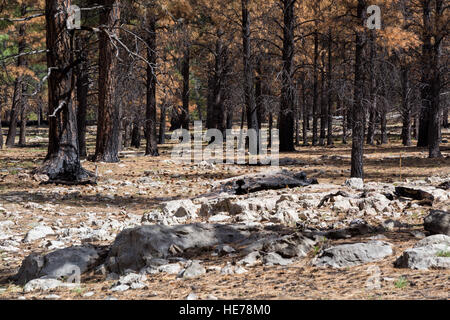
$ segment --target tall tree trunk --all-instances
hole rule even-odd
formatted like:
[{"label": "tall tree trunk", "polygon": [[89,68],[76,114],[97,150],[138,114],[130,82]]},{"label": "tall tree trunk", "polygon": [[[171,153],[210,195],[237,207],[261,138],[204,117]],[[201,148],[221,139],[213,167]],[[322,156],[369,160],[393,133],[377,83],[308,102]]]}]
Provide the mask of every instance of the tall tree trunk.
[{"label": "tall tree trunk", "polygon": [[295,145],[298,146],[300,145],[300,94],[299,90],[300,86],[298,85],[296,89],[296,97],[294,105],[294,110],[295,130]]},{"label": "tall tree trunk", "polygon": [[338,108],[342,108],[342,119],[343,117],[342,124],[342,131],[343,129],[342,142],[343,144],[347,144],[347,128],[348,130],[347,123],[347,117],[348,113],[347,108],[342,101],[342,100],[340,97],[338,100]]},{"label": "tall tree trunk", "polygon": [[328,95],[327,102],[328,100],[327,117],[327,126],[328,124],[327,133],[327,146],[333,145],[333,109],[332,111],[333,103],[332,80],[333,79],[332,74],[333,70],[332,61],[332,34],[330,29],[328,32],[328,59],[327,82],[327,91]]},{"label": "tall tree trunk", "polygon": [[76,43],[78,53],[78,57],[81,61],[76,69],[77,74],[76,91],[76,95],[78,104],[77,115],[77,122],[79,146],[80,157],[83,158],[87,156],[86,138],[86,132],[87,106],[88,102],[89,82],[89,77],[88,72],[89,64],[87,58],[87,53],[85,52],[86,46],[86,41],[87,41],[84,37],[80,36]]},{"label": "tall tree trunk", "polygon": [[[251,45],[250,34],[251,36],[250,27],[250,14],[248,10],[248,0],[241,0],[242,12],[242,29],[243,51],[244,79],[244,92],[246,109],[247,119],[247,126],[249,130],[252,129],[256,131],[256,135],[259,142],[259,132],[258,117],[255,99],[255,93],[253,72],[253,67],[251,59]],[[254,150],[250,148],[251,153]],[[258,146],[256,150],[259,150],[259,146]]]},{"label": "tall tree trunk", "polygon": [[308,126],[309,112],[307,104],[306,95],[306,91],[305,74],[302,73],[301,77],[302,99],[302,115],[303,119],[302,124],[302,138],[303,144],[304,146],[308,145],[308,136],[307,138],[308,130]]},{"label": "tall tree trunk", "polygon": [[262,127],[262,123],[265,121],[265,112],[263,102],[264,88],[263,90],[262,72],[261,63],[259,60],[257,66],[257,70],[258,76],[256,77],[255,86],[255,96],[257,115],[258,124],[258,128],[260,131]]},{"label": "tall tree trunk", "polygon": [[99,34],[99,75],[98,79],[99,95],[97,134],[95,157],[95,161],[100,161],[110,163],[119,162],[118,154],[119,150],[120,112],[120,104],[116,96],[116,89],[118,86],[118,59],[116,55],[116,48],[111,37],[119,37],[119,32],[120,18],[121,12],[120,10],[121,0],[104,0],[100,3],[105,6],[100,13],[100,24],[105,26],[105,30]]},{"label": "tall tree trunk", "polygon": [[442,125],[444,128],[449,128],[449,119],[448,121],[449,113],[449,108],[448,106],[444,106],[443,114],[443,118]]},{"label": "tall tree trunk", "polygon": [[190,120],[189,113],[190,88],[190,50],[189,45],[186,45],[183,55],[182,67],[181,74],[182,72],[183,81],[182,102],[183,106],[182,121],[182,125],[183,129],[189,130],[189,124]]},{"label": "tall tree trunk", "polygon": [[284,16],[283,35],[283,65],[281,91],[280,112],[278,123],[280,142],[280,151],[283,152],[295,151],[294,142],[294,100],[295,90],[293,84],[293,67],[294,45],[294,5],[297,0],[283,0],[283,12]]},{"label": "tall tree trunk", "polygon": [[370,30],[370,47],[369,70],[369,74],[371,75],[370,84],[370,94],[369,92],[370,97],[369,118],[368,128],[367,133],[367,141],[366,139],[367,144],[372,145],[374,144],[376,122],[377,110],[376,82],[375,70],[376,68],[375,64],[376,50],[376,34],[374,30]]},{"label": "tall tree trunk", "polygon": [[[352,143],[351,166],[351,177],[361,178],[364,179],[363,153],[364,141],[364,125],[363,123],[365,115],[365,110],[363,100],[364,69],[363,65],[364,55],[364,48],[366,44],[366,38],[365,31],[356,30],[355,44],[356,42],[355,59],[354,102],[352,113],[353,117]],[[360,23],[362,24],[365,18],[366,0],[358,0],[357,9],[357,16]]]},{"label": "tall tree trunk", "polygon": [[46,0],[45,14],[47,35],[46,39],[47,49],[47,65],[51,71],[48,81],[49,125],[49,137],[48,152],[43,165],[38,171],[47,174],[51,180],[79,181],[88,177],[89,173],[82,168],[79,157],[76,115],[75,92],[75,81],[73,43],[73,34],[66,29],[67,14],[60,14],[71,5],[71,0]]},{"label": "tall tree trunk", "polygon": [[19,146],[26,146],[26,129],[28,116],[27,103],[25,97],[23,100],[23,104],[21,112],[20,121],[21,119],[20,129],[19,142]]},{"label": "tall tree trunk", "polygon": [[161,105],[161,109],[159,127],[159,144],[165,144],[166,125],[166,110],[167,108],[166,103],[164,100],[163,103]]},{"label": "tall tree trunk", "polygon": [[[429,119],[428,136],[429,158],[438,158],[443,156],[440,151],[441,133],[441,120],[440,115],[441,111],[440,104],[441,74],[440,65],[441,45],[442,39],[439,39],[441,34],[435,34],[431,52],[432,58],[430,61],[430,77],[427,83],[430,89],[431,98],[429,106]],[[433,31],[437,33],[444,23],[443,18],[444,7],[443,0],[435,0],[435,19]]]},{"label": "tall tree trunk", "polygon": [[[2,121],[2,107],[3,103],[0,103],[0,149],[3,149],[4,140],[3,139]],[[5,93],[5,97],[4,98],[6,102],[7,100],[7,96]]]},{"label": "tall tree trunk", "polygon": [[319,47],[319,41],[317,29],[314,34],[314,50],[313,73],[313,127],[312,132],[313,130],[312,144],[313,146],[317,145],[318,141],[318,69]]},{"label": "tall tree trunk", "polygon": [[131,146],[135,148],[139,149],[141,145],[141,128],[138,116],[136,116],[133,121],[132,125],[131,138]]},{"label": "tall tree trunk", "polygon": [[387,111],[385,107],[383,106],[380,114],[381,118],[381,134],[380,141],[381,145],[386,144],[390,141],[388,141],[387,122]]},{"label": "tall tree trunk", "polygon": [[153,70],[153,66],[156,66],[157,60],[157,56],[156,49],[157,51],[156,34],[156,18],[151,9],[147,9],[147,40],[146,38],[147,46],[147,60],[151,65],[147,66],[147,90],[146,113],[146,131],[145,129],[146,137],[146,150],[145,154],[151,156],[159,156],[157,141],[157,132],[156,89],[157,80],[156,77],[156,70]]},{"label": "tall tree trunk", "polygon": [[320,89],[320,130],[319,145],[324,147],[325,143],[327,124],[327,103],[325,99],[325,68],[324,53],[321,58],[322,58],[322,63]]},{"label": "tall tree trunk", "polygon": [[408,97],[409,87],[409,67],[406,66],[402,66],[401,71],[401,76],[402,92],[401,96],[402,100],[402,132],[401,134],[402,138],[402,142],[404,146],[411,146],[411,109]]},{"label": "tall tree trunk", "polygon": [[217,129],[224,132],[226,126],[225,121],[224,90],[225,76],[226,72],[227,54],[226,48],[223,44],[222,39],[223,32],[219,29],[217,32],[217,37],[215,49],[215,60],[213,73],[208,80],[208,91],[207,114],[207,119],[206,123],[207,129]]},{"label": "tall tree trunk", "polygon": [[[14,83],[14,91],[11,112],[9,128],[6,141],[6,146],[10,147],[14,146],[15,142],[15,138],[17,133],[17,122],[24,106],[24,98],[23,94],[25,90],[24,75],[19,75],[16,79]],[[25,38],[26,34],[26,24],[22,23],[19,28],[18,36],[19,36],[18,48],[18,52],[17,67],[25,67],[27,64],[25,57],[20,55],[25,52],[26,46],[26,42]],[[25,2],[21,6],[21,16],[25,17],[27,13],[27,6]]]}]

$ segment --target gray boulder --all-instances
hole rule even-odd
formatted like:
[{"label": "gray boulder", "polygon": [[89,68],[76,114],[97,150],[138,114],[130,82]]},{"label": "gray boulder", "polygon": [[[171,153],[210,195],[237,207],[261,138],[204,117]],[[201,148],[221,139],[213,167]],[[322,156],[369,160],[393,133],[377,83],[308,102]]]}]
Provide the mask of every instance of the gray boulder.
[{"label": "gray boulder", "polygon": [[197,261],[192,261],[187,267],[180,275],[181,278],[189,279],[198,277],[206,273],[206,269]]},{"label": "gray boulder", "polygon": [[95,267],[101,263],[101,253],[95,248],[87,246],[82,246],[80,247],[72,247],[54,251],[46,255],[42,255],[33,253],[24,259],[18,273],[13,278],[17,283],[22,285],[31,280],[45,276],[51,278],[57,278],[74,276],[74,275],[78,276]]},{"label": "gray boulder", "polygon": [[111,272],[122,273],[127,269],[138,271],[147,266],[147,261],[156,258],[165,258],[179,255],[189,249],[211,248],[220,244],[234,243],[248,239],[252,236],[250,229],[242,225],[226,225],[204,224],[196,224],[180,225],[171,227],[160,225],[148,225],[125,230],[118,235],[112,246],[105,264],[106,268]]},{"label": "gray boulder", "polygon": [[285,258],[299,258],[306,257],[309,252],[314,248],[315,241],[306,237],[299,233],[289,235],[265,242],[262,249],[265,252],[274,252],[280,255]]},{"label": "gray boulder", "polygon": [[269,253],[263,257],[263,263],[267,266],[272,266],[277,265],[286,266],[293,263],[293,260],[291,259],[286,259],[284,258],[280,255],[274,252],[271,252]]},{"label": "gray boulder", "polygon": [[53,290],[59,288],[74,288],[78,286],[77,284],[69,283],[65,283],[59,280],[50,278],[38,278],[40,279],[35,279],[30,281],[25,284],[23,291],[26,293],[37,291],[46,291]]},{"label": "gray boulder", "polygon": [[432,234],[444,234],[450,236],[450,213],[445,211],[437,210],[431,210],[428,216],[424,217],[424,228]]},{"label": "gray boulder", "polygon": [[398,268],[406,268],[423,270],[432,269],[450,269],[450,237],[445,235],[433,235],[420,241],[412,248],[405,250],[401,256],[395,261],[394,265]]},{"label": "gray boulder", "polygon": [[321,253],[313,262],[313,266],[324,267],[329,267],[338,268],[355,266],[381,260],[386,257],[392,255],[393,252],[390,244],[382,241],[370,241],[372,242],[365,243],[345,244],[332,247],[325,249]]}]

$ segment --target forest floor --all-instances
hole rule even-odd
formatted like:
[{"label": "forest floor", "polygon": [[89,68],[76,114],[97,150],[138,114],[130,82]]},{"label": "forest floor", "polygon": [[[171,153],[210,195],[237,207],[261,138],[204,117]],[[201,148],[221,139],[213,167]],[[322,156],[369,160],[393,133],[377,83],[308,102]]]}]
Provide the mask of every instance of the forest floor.
[{"label": "forest floor", "polygon": [[[9,239],[18,250],[14,252],[0,250],[0,299],[183,299],[194,291],[201,300],[212,294],[219,299],[449,299],[450,270],[430,270],[424,271],[394,268],[393,263],[403,250],[413,246],[418,240],[409,232],[387,232],[383,234],[394,247],[394,254],[378,262],[350,268],[328,269],[310,266],[310,257],[288,266],[256,266],[249,268],[251,272],[239,275],[226,275],[210,272],[196,279],[184,280],[177,279],[176,275],[158,274],[147,277],[147,289],[127,291],[122,293],[109,291],[114,281],[105,281],[103,276],[91,274],[83,276],[81,287],[76,289],[57,289],[52,292],[38,292],[24,293],[22,287],[6,281],[8,277],[16,273],[23,259],[33,252],[50,252],[58,244],[47,241],[56,239],[56,235],[28,243],[21,242],[28,230],[40,223],[67,228],[76,228],[88,221],[91,215],[82,213],[94,213],[100,217],[113,217],[119,221],[128,217],[140,217],[164,201],[197,197],[211,190],[211,182],[261,170],[260,166],[216,165],[213,169],[190,165],[175,165],[170,159],[170,145],[162,145],[160,158],[142,157],[143,150],[128,149],[123,152],[120,163],[108,164],[83,161],[83,167],[99,174],[98,186],[67,187],[46,185],[41,187],[30,172],[42,162],[46,152],[45,130],[30,128],[27,147],[6,149],[0,152],[0,222],[13,220],[14,224],[9,228],[13,237]],[[427,149],[402,146],[397,135],[391,135],[389,145],[365,147],[365,164],[366,182],[394,183],[408,180],[412,181],[450,174],[450,146],[448,142],[442,144],[443,159],[427,159]],[[342,185],[349,176],[351,144],[343,145],[337,140],[334,147],[298,147],[296,153],[280,153],[281,168],[306,172],[307,176],[317,178],[320,184]],[[401,215],[400,220],[415,226],[412,230],[423,231],[423,218],[430,208],[417,208],[415,215]],[[364,284],[370,276],[369,266],[378,266],[381,272],[381,288],[370,290]],[[234,258],[206,256],[201,258],[205,266],[223,266]],[[93,153],[94,137],[89,135],[89,153]],[[450,130],[443,130],[443,141],[450,140]],[[350,242],[357,242],[370,236],[364,235],[352,238]],[[152,184],[141,184],[143,176],[151,179]],[[449,201],[436,206],[448,210]],[[101,245],[111,245],[111,240],[95,243]],[[293,165],[283,165],[287,158]],[[291,191],[301,193],[301,187]],[[339,239],[332,244],[346,242]]]}]

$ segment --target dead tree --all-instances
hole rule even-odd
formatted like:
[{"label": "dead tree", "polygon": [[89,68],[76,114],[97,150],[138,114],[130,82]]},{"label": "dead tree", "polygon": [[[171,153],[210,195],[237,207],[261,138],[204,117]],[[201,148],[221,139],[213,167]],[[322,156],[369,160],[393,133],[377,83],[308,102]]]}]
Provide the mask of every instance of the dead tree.
[{"label": "dead tree", "polygon": [[67,9],[71,4],[71,0],[47,0],[45,9],[47,37],[46,43],[48,48],[47,61],[50,74],[48,79],[49,127],[49,139],[48,152],[42,167],[37,170],[48,175],[51,181],[79,182],[89,177],[89,173],[83,169],[80,163],[77,130],[75,94],[75,75],[74,68],[76,64],[74,60],[73,33],[66,28],[66,22],[68,17]]}]

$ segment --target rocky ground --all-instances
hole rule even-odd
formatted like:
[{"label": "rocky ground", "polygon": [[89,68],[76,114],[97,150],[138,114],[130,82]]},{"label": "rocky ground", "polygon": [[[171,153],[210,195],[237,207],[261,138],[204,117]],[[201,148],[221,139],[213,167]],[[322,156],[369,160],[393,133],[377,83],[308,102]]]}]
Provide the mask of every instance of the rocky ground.
[{"label": "rocky ground", "polygon": [[[125,151],[119,164],[96,164],[84,162],[83,167],[98,173],[97,186],[67,186],[39,185],[46,177],[32,175],[32,169],[38,165],[46,153],[42,147],[5,150],[1,152],[0,193],[0,299],[352,299],[449,299],[450,269],[449,213],[450,209],[450,159],[444,145],[444,159],[426,160],[426,150],[400,147],[394,144],[387,147],[370,147],[366,154],[366,181],[347,180],[350,157],[348,146],[301,149],[299,153],[281,155],[280,168],[276,180],[287,185],[285,178],[297,180],[296,174],[303,170],[308,178],[317,179],[318,184],[273,190],[265,190],[239,195],[234,194],[237,180],[258,182],[274,174],[270,167],[201,164],[182,165],[172,162],[167,148],[160,159],[147,158],[132,150]],[[422,191],[408,194],[410,189]],[[77,270],[81,271],[81,278],[77,279]]]}]

